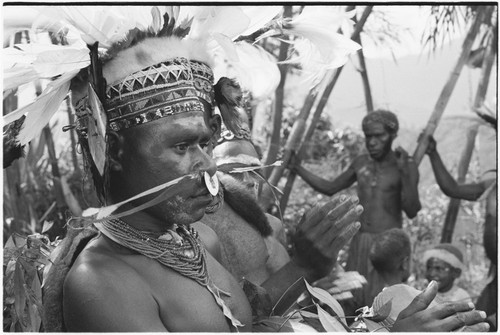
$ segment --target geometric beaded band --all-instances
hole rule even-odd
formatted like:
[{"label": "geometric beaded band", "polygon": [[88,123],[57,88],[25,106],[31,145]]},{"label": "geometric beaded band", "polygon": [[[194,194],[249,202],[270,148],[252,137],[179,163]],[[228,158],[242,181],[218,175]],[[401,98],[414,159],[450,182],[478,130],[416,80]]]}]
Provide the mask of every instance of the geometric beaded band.
[{"label": "geometric beaded band", "polygon": [[[201,98],[213,108],[214,104],[213,72],[210,67],[203,63],[179,57],[143,69],[129,75],[122,80],[106,87],[106,100],[105,107],[109,126],[112,130],[117,131],[159,119],[171,115],[193,111],[204,112],[204,107],[200,100]],[[80,131],[85,131],[88,116],[87,105],[87,96],[76,103],[76,113],[79,119],[77,125]]]}]

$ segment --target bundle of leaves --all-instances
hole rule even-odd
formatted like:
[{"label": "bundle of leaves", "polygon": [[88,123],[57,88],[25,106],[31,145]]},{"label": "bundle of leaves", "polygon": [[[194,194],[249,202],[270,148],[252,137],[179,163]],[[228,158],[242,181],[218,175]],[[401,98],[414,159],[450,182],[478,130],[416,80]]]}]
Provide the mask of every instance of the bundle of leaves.
[{"label": "bundle of leaves", "polygon": [[24,237],[18,234],[13,234],[6,243],[4,249],[4,262],[3,291],[4,299],[3,322],[3,330],[7,332],[39,332],[41,329],[41,323],[43,310],[42,301],[42,285],[43,271],[45,267],[50,261],[50,253],[55,247],[55,243],[51,243],[45,235],[35,234]]}]

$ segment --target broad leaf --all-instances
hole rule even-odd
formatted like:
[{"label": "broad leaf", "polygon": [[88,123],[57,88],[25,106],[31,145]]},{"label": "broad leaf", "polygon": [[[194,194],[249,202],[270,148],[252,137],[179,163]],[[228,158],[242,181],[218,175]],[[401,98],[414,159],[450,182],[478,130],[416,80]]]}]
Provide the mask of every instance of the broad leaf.
[{"label": "broad leaf", "polygon": [[308,291],[316,298],[321,302],[327,305],[333,310],[335,314],[341,318],[345,318],[345,315],[343,310],[340,304],[326,291],[320,288],[310,286],[307,282],[307,281],[304,280],[305,283]]},{"label": "broad leaf", "polygon": [[363,321],[365,324],[369,332],[388,332],[387,328],[386,328],[382,325],[372,320],[368,319],[363,319]]},{"label": "broad leaf", "polygon": [[42,234],[46,233],[51,227],[52,229],[52,227],[54,223],[54,221],[46,221],[48,220],[44,221],[43,227],[42,230]]},{"label": "broad leaf", "polygon": [[379,308],[374,316],[370,318],[372,321],[376,322],[380,322],[386,319],[389,315],[391,311],[392,307],[392,297],[391,299],[384,304],[384,305]]},{"label": "broad leaf", "polygon": [[346,330],[344,326],[334,317],[330,315],[317,304],[318,313],[319,319],[322,325],[327,332],[346,332]]},{"label": "broad leaf", "polygon": [[293,333],[294,330],[289,321],[285,318],[277,316],[270,316],[272,317],[267,317],[263,319],[259,320],[253,324],[253,328],[254,332],[282,332]]},{"label": "broad leaf", "polygon": [[21,263],[17,261],[14,276],[14,293],[15,301],[14,305],[16,314],[22,325],[22,315],[23,317],[26,301],[26,297],[24,287],[24,275],[23,270],[21,267]]}]

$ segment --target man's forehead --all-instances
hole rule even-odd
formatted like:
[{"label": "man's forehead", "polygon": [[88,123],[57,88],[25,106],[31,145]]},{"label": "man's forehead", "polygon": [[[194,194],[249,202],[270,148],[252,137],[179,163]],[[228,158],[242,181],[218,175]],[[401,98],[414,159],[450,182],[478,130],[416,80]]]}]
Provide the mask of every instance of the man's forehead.
[{"label": "man's forehead", "polygon": [[433,257],[432,257],[426,262],[429,264],[433,265],[442,266],[447,267],[445,266],[450,266],[450,264],[440,259]]},{"label": "man's forehead", "polygon": [[139,126],[124,130],[124,132],[129,132],[134,136],[150,136],[154,134],[160,135],[163,137],[175,137],[194,132],[201,136],[203,135],[210,134],[210,131],[203,114],[199,112],[190,112],[170,116],[147,123]]},{"label": "man's forehead", "polygon": [[387,132],[385,125],[382,122],[372,121],[370,123],[364,124],[362,128],[364,133],[380,133]]}]

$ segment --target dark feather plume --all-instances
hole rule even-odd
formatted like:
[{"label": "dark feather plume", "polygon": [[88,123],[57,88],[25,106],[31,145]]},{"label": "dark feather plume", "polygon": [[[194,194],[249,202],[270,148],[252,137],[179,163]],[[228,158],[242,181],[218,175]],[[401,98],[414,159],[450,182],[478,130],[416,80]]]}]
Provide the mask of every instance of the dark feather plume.
[{"label": "dark feather plume", "polygon": [[224,123],[228,130],[229,130],[235,134],[241,134],[248,125],[246,125],[241,113],[245,113],[242,109],[243,97],[242,91],[238,83],[234,80],[226,77],[221,77],[214,88],[215,99],[221,113]]},{"label": "dark feather plume", "polygon": [[3,135],[3,167],[4,169],[10,166],[13,162],[13,161],[25,156],[25,151],[24,153],[25,146],[21,146],[16,139],[26,117],[24,114],[23,116],[8,125]]}]

